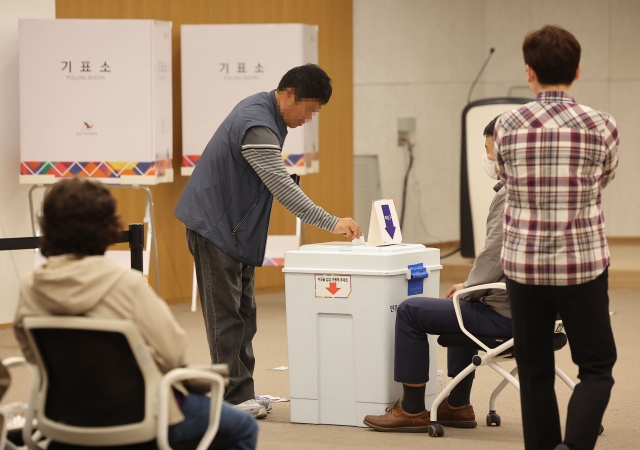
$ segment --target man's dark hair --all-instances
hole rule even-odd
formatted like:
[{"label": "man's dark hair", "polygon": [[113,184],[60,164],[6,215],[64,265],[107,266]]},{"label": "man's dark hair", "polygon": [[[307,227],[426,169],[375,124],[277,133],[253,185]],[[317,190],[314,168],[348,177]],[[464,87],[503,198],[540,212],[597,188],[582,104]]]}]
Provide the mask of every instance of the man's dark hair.
[{"label": "man's dark hair", "polygon": [[40,223],[43,234],[40,240],[40,249],[44,257],[66,254],[74,254],[78,256],[103,255],[108,246],[118,241],[120,222],[116,214],[116,202],[107,189],[98,183],[76,178],[62,180],[55,184],[44,199],[43,212]]},{"label": "man's dark hair", "polygon": [[523,41],[523,52],[525,63],[535,71],[538,80],[541,85],[571,85],[574,80],[580,61],[581,47],[574,35],[560,26],[552,25],[547,25],[542,28],[528,33]]},{"label": "man's dark hair", "polygon": [[295,101],[306,99],[318,100],[321,105],[325,105],[329,100],[332,94],[331,80],[325,71],[315,64],[306,64],[306,65],[295,67],[289,70],[282,78],[277,88],[278,91],[282,91],[288,88],[293,88],[295,96]]},{"label": "man's dark hair", "polygon": [[483,134],[486,137],[493,137],[496,122],[500,116],[501,115],[497,115],[484,129]]}]

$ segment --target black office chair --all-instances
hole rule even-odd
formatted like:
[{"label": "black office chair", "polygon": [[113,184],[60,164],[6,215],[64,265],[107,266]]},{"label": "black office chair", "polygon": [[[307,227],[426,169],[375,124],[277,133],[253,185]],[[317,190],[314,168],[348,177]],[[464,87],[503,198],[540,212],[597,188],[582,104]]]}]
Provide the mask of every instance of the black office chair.
[{"label": "black office chair", "polygon": [[225,379],[218,373],[200,368],[186,368],[174,369],[163,376],[148,351],[145,343],[134,324],[125,320],[112,320],[80,317],[42,316],[24,318],[24,326],[38,364],[37,378],[32,389],[23,436],[24,443],[33,450],[41,449],[32,438],[32,422],[36,417],[38,431],[52,440],[49,449],[98,447],[105,448],[115,447],[140,450],[153,448],[170,449],[168,442],[168,412],[173,383],[188,379],[205,379],[211,386],[211,404],[209,427],[196,449],[203,450],[209,447],[218,429]]}]

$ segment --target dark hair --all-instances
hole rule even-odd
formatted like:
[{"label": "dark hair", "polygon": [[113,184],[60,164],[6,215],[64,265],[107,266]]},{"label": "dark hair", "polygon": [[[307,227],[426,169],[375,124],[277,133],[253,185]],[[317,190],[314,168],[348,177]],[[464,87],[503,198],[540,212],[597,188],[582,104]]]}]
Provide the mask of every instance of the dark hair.
[{"label": "dark hair", "polygon": [[283,76],[277,88],[278,91],[282,91],[288,88],[293,88],[295,96],[295,101],[299,101],[303,99],[309,99],[318,100],[321,105],[325,105],[329,100],[332,94],[331,80],[325,71],[315,64],[305,64],[305,65],[292,68]]},{"label": "dark hair", "polygon": [[523,41],[523,52],[525,63],[535,71],[538,80],[541,85],[571,85],[574,80],[580,61],[581,47],[574,35],[560,26],[552,25],[547,25],[542,28],[528,33]]},{"label": "dark hair", "polygon": [[493,137],[496,122],[500,116],[501,115],[498,115],[484,128],[483,135]]},{"label": "dark hair", "polygon": [[78,178],[71,178],[59,182],[54,185],[44,199],[43,212],[39,222],[44,235],[40,238],[40,249],[44,257],[66,254],[74,254],[78,256],[102,255],[108,246],[118,241],[120,226],[119,218],[115,215],[116,209],[116,202],[107,189],[98,183]]}]

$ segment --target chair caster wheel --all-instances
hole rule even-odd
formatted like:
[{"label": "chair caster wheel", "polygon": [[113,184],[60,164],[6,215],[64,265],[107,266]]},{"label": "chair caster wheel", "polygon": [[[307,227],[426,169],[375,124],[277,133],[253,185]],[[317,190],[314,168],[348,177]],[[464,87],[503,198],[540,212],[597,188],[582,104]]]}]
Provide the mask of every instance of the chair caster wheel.
[{"label": "chair caster wheel", "polygon": [[500,426],[501,424],[501,420],[500,415],[494,412],[490,412],[486,417],[486,422],[487,426],[493,426],[491,425]]},{"label": "chair caster wheel", "polygon": [[428,427],[428,432],[429,436],[434,437],[440,437],[444,436],[444,428],[442,425],[438,424],[433,424]]},{"label": "chair caster wheel", "polygon": [[604,427],[601,423],[599,431],[599,435],[603,434],[604,430]]}]

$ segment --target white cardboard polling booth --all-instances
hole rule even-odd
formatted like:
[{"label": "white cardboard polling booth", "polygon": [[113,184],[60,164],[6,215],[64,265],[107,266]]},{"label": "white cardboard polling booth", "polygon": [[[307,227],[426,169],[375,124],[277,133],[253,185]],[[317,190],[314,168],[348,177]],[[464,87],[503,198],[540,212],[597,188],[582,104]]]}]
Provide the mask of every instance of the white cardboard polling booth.
[{"label": "white cardboard polling booth", "polygon": [[20,105],[20,182],[27,184],[52,184],[62,177],[82,176],[99,179],[107,184],[144,185],[173,181],[172,143],[171,23],[149,20],[112,20],[57,19],[53,20],[20,20],[19,29]]},{"label": "white cardboard polling booth", "polygon": [[[380,415],[403,394],[401,384],[393,381],[394,351],[396,310],[403,300],[416,295],[439,297],[440,250],[417,244],[396,244],[376,246],[356,245],[349,243],[333,242],[321,244],[305,245],[298,250],[285,252],[285,280],[291,414],[291,422],[361,426],[364,418],[368,414]],[[425,396],[427,404],[431,404],[437,393],[437,341],[435,336],[429,336],[431,368]],[[395,208],[388,201],[374,203],[373,210],[383,212],[381,229],[390,231],[389,236],[399,230]],[[385,223],[385,216],[393,218]],[[391,205],[391,214],[386,213]]]},{"label": "white cardboard polling booth", "polygon": [[[173,181],[172,156],[173,141],[172,107],[171,22],[148,20],[61,19],[44,20],[23,19],[19,23],[20,131],[20,183],[36,185],[29,192],[33,229],[36,234],[32,193],[36,186],[51,184],[63,178],[77,176],[96,179],[102,182],[125,188],[136,187],[146,191],[145,222],[149,223],[144,267],[148,272],[149,250],[153,248],[153,261],[156,274],[156,292],[160,292],[157,249],[151,191],[145,186]],[[111,251],[108,256],[117,260],[128,258],[129,251]]]},{"label": "white cardboard polling booth", "polygon": [[[215,131],[237,103],[249,96],[257,93],[276,89],[281,78],[291,68],[309,63],[318,64],[318,26],[298,24],[249,24],[215,25],[181,25],[182,107],[183,129],[183,154],[181,174],[187,176],[191,174],[203,151]],[[283,150],[283,160],[289,172],[301,175],[318,172],[318,118],[300,127],[289,130]]]}]

